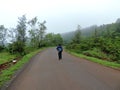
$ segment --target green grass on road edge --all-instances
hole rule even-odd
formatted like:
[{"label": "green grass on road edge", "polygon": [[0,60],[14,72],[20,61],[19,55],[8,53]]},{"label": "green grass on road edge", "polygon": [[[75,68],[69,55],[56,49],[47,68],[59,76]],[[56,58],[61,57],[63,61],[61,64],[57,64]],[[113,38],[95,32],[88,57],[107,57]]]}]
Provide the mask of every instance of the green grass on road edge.
[{"label": "green grass on road edge", "polygon": [[14,75],[17,70],[18,70],[26,63],[35,55],[39,52],[43,50],[44,49],[46,49],[44,48],[42,49],[40,49],[36,51],[30,53],[26,55],[14,65],[7,69],[2,71],[2,73],[0,75],[0,87],[1,87],[7,82],[10,80],[11,80],[12,76]]},{"label": "green grass on road edge", "polygon": [[14,59],[18,56],[14,55],[12,55],[8,52],[3,51],[5,52],[0,52],[0,64],[1,64],[12,61]]},{"label": "green grass on road edge", "polygon": [[67,52],[73,55],[81,58],[86,59],[93,62],[98,63],[105,66],[110,67],[114,69],[116,69],[120,70],[120,64],[113,62],[106,61],[92,57],[87,56],[82,54],[77,54],[79,53],[72,52],[68,50],[66,50]]}]

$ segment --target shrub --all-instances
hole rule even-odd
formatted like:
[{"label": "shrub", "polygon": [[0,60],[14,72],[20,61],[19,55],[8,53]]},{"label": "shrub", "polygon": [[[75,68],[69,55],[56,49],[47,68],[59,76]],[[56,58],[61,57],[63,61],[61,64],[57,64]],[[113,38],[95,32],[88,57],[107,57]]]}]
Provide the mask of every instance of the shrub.
[{"label": "shrub", "polygon": [[19,42],[15,42],[11,44],[9,44],[8,49],[9,52],[13,54],[16,54],[25,55],[25,51],[23,43]]},{"label": "shrub", "polygon": [[83,54],[85,55],[94,57],[105,60],[110,60],[110,58],[98,48],[93,48],[92,50],[84,51]]},{"label": "shrub", "polygon": [[0,52],[5,48],[2,46],[0,46]]}]

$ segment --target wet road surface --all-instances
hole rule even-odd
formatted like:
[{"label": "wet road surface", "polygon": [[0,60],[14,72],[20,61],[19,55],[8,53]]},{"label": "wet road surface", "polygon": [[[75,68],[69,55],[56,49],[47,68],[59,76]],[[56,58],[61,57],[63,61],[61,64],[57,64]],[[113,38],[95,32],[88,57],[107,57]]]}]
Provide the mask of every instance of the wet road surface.
[{"label": "wet road surface", "polygon": [[8,90],[120,90],[120,71],[119,71],[106,67],[100,65],[83,59],[78,58],[69,54],[65,52],[63,52],[63,59],[60,61],[59,61],[57,56],[57,52],[55,48],[50,48],[38,54],[33,58],[31,60],[27,66],[24,69],[15,79],[9,86],[7,89]]}]

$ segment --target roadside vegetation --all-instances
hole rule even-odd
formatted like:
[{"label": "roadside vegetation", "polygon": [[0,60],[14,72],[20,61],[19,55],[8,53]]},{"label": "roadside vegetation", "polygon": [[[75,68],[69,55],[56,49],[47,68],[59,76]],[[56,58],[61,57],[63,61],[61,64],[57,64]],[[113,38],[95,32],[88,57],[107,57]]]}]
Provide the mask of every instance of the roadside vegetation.
[{"label": "roadside vegetation", "polygon": [[81,54],[73,51],[67,50],[66,51],[71,54],[80,58],[81,58],[94,62],[105,66],[119,70],[120,70],[120,64],[115,62],[112,62],[100,59],[94,57],[83,55],[85,54]]},{"label": "roadside vegetation", "polygon": [[55,46],[59,44],[60,42],[62,45],[63,41],[63,40],[60,34],[48,33],[46,33],[47,28],[45,24],[48,23],[44,20],[43,22],[39,22],[37,18],[37,17],[32,18],[31,20],[27,20],[26,16],[24,15],[18,18],[18,23],[16,27],[14,28],[5,28],[5,26],[4,25],[0,25],[0,87],[5,84],[8,80],[10,80],[17,70],[21,68],[23,65],[29,61],[31,57],[38,53],[40,51],[44,49],[42,48],[46,48],[51,46]]},{"label": "roadside vegetation", "polygon": [[[78,54],[82,54],[88,56],[100,59],[104,61],[113,62],[119,64],[120,64],[120,19],[118,19],[115,23],[104,25],[98,26],[100,27],[96,26],[88,35],[87,30],[86,32],[87,34],[85,35],[81,32],[83,32],[80,27],[80,25],[78,25],[77,29],[74,34],[74,36],[69,43],[66,44],[66,49],[70,51]],[[118,66],[119,68],[119,65]]]},{"label": "roadside vegetation", "polygon": [[2,64],[10,61],[16,58],[16,55],[12,55],[8,52],[4,52],[6,51],[0,53],[0,64]]},{"label": "roadside vegetation", "polygon": [[10,67],[4,70],[3,69],[0,75],[0,86],[4,85],[8,80],[12,80],[10,79],[14,77],[13,76],[16,72],[18,70],[26,63],[31,59],[29,58],[31,58],[39,52],[43,50],[44,48],[36,50],[35,51],[25,55],[26,56],[23,56],[21,60],[20,60],[15,64],[14,64]]}]

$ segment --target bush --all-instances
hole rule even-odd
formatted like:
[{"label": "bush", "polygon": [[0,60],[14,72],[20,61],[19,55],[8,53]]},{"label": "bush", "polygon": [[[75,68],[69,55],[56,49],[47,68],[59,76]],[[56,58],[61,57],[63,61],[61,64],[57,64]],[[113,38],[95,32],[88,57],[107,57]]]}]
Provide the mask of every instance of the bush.
[{"label": "bush", "polygon": [[116,38],[104,37],[101,37],[97,38],[97,39],[94,43],[94,38],[85,39],[80,42],[80,44],[73,43],[69,44],[68,43],[67,49],[71,50],[77,53],[82,53],[88,56],[90,56],[106,60],[117,62],[119,62],[120,58],[120,38]]},{"label": "bush", "polygon": [[0,52],[5,48],[2,46],[0,46]]},{"label": "bush", "polygon": [[115,40],[109,39],[105,41],[107,42],[103,44],[105,45],[101,46],[102,51],[108,54],[113,61],[115,61],[120,60],[120,41],[119,40]]},{"label": "bush", "polygon": [[84,51],[83,54],[85,55],[94,57],[105,60],[110,60],[110,58],[104,53],[99,49],[97,48],[93,48],[92,50]]},{"label": "bush", "polygon": [[91,48],[88,44],[84,43],[80,43],[82,44],[79,44],[80,50],[85,51],[91,49]]},{"label": "bush", "polygon": [[120,60],[119,60],[116,62],[120,64]]},{"label": "bush", "polygon": [[16,54],[25,55],[25,51],[23,43],[19,42],[15,42],[11,44],[9,44],[8,49],[9,52],[13,54]]}]

